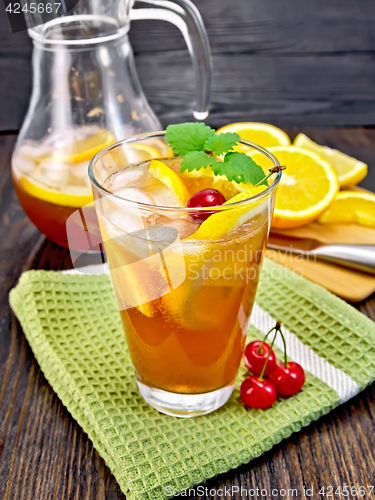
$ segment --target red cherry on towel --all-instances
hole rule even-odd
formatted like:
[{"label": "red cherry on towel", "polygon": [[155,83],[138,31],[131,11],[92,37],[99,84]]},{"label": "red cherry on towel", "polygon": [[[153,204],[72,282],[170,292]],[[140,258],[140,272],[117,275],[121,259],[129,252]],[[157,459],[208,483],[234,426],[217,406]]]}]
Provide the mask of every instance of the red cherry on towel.
[{"label": "red cherry on towel", "polygon": [[271,371],[273,370],[276,365],[276,357],[274,352],[267,343],[264,342],[262,346],[262,340],[257,340],[249,343],[246,348],[244,355],[245,363],[250,372],[251,372],[255,375],[260,375],[262,371],[268,355],[268,354],[271,349],[271,352],[264,372],[264,376],[268,376]]},{"label": "red cherry on towel", "polygon": [[269,379],[274,385],[278,393],[283,396],[291,396],[297,394],[301,389],[305,381],[305,374],[304,370],[298,363],[294,362],[289,362],[286,364],[284,362],[276,365],[269,375]]},{"label": "red cherry on towel", "polygon": [[[224,195],[217,190],[208,188],[210,189],[205,189],[196,193],[191,197],[187,203],[187,207],[191,208],[210,207],[221,205],[226,202]],[[216,212],[207,212],[209,211],[198,214],[193,214],[192,217],[197,220],[203,221],[207,219],[211,215]]]},{"label": "red cherry on towel", "polygon": [[252,376],[245,379],[242,383],[240,389],[240,396],[245,405],[252,408],[265,409],[271,407],[277,398],[277,392],[273,383],[266,379],[260,379],[260,377]]}]

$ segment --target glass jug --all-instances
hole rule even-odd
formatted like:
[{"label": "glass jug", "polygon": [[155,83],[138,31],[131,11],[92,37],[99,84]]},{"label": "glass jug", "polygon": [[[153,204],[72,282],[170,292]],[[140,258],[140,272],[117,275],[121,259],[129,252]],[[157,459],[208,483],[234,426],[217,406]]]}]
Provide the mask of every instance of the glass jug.
[{"label": "glass jug", "polygon": [[[102,148],[116,141],[141,133],[162,130],[161,125],[151,109],[142,91],[135,68],[132,49],[128,37],[130,20],[149,19],[170,21],[180,29],[188,46],[196,76],[196,98],[194,117],[201,120],[207,116],[210,97],[212,64],[208,38],[199,12],[189,0],[80,0],[75,8],[63,16],[55,18],[48,13],[27,14],[28,33],[33,40],[33,87],[29,108],[18,138],[12,158],[12,170],[15,189],[22,206],[28,216],[41,232],[58,244],[68,246],[66,234],[66,221],[73,212],[93,200],[87,171],[90,159]],[[166,155],[165,145],[151,142],[129,152],[127,161],[132,163]]]}]

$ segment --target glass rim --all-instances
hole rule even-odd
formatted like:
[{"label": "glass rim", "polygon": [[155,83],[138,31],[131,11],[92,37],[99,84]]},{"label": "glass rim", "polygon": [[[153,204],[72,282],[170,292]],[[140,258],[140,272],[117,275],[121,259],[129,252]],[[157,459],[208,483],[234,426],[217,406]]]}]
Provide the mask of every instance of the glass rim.
[{"label": "glass rim", "polygon": [[[102,44],[122,38],[129,32],[129,22],[119,27],[114,17],[95,14],[79,14],[77,15],[70,15],[54,18],[42,24],[31,27],[27,29],[29,35],[34,41],[44,46],[56,45],[70,47],[79,47],[88,46]],[[48,38],[47,34],[49,29],[65,25],[71,23],[85,22],[86,21],[97,21],[106,22],[110,25],[112,25],[115,31],[112,34],[100,35],[87,38],[75,39],[60,39]]]},{"label": "glass rim", "polygon": [[[115,193],[105,188],[96,178],[93,171],[93,167],[100,158],[114,149],[125,144],[129,144],[139,142],[145,139],[165,137],[166,130],[136,135],[116,142],[100,150],[90,161],[88,168],[88,172],[90,180],[93,186],[105,196],[115,197],[123,202],[129,203],[129,206],[137,206],[147,210],[155,210],[172,213],[186,214],[190,214],[206,212],[215,209],[215,213],[217,212],[240,208],[250,203],[262,199],[274,191],[280,181],[282,174],[281,170],[277,173],[275,178],[271,185],[267,188],[259,193],[243,200],[213,207],[197,207],[193,208],[187,207],[171,207],[149,204],[132,200],[119,196]],[[241,138],[239,143],[249,147],[261,153],[272,161],[275,166],[281,166],[278,160],[271,152],[259,145],[250,141],[245,140]]]}]

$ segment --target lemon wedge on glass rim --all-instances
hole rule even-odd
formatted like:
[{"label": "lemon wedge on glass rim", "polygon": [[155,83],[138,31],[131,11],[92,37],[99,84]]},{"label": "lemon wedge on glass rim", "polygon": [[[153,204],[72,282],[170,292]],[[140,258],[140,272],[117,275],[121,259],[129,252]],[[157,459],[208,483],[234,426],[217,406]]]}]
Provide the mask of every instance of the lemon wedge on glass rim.
[{"label": "lemon wedge on glass rim", "polygon": [[295,146],[307,149],[318,154],[332,165],[338,175],[338,179],[341,189],[347,188],[355,185],[362,181],[367,174],[368,168],[366,164],[337,150],[324,146],[319,145],[301,133],[297,135],[294,141]]}]

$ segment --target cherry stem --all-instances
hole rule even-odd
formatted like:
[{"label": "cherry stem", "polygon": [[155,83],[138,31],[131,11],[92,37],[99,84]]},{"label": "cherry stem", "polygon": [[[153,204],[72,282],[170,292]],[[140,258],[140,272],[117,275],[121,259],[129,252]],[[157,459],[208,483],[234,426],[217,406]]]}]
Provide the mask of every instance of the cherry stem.
[{"label": "cherry stem", "polygon": [[254,187],[257,187],[262,184],[270,177],[275,173],[279,173],[278,172],[286,169],[286,166],[276,166],[272,168],[271,168],[266,176],[257,183]]},{"label": "cherry stem", "polygon": [[276,329],[276,326],[274,327],[267,332],[269,333],[267,333],[262,341],[260,346],[258,347],[257,352],[258,354],[262,354],[263,352],[263,346],[265,342],[270,334],[270,333]]},{"label": "cherry stem", "polygon": [[274,337],[270,346],[270,348],[261,373],[258,379],[260,381],[264,380],[263,379],[263,377],[269,358],[271,353],[279,330],[278,331],[277,324],[269,333],[274,330],[276,330],[275,333]]},{"label": "cherry stem", "polygon": [[284,365],[286,369],[288,365],[287,358],[287,353],[286,342],[285,337],[281,330],[281,322],[278,322],[276,326],[276,327],[280,333],[281,336],[283,341],[284,349]]}]

